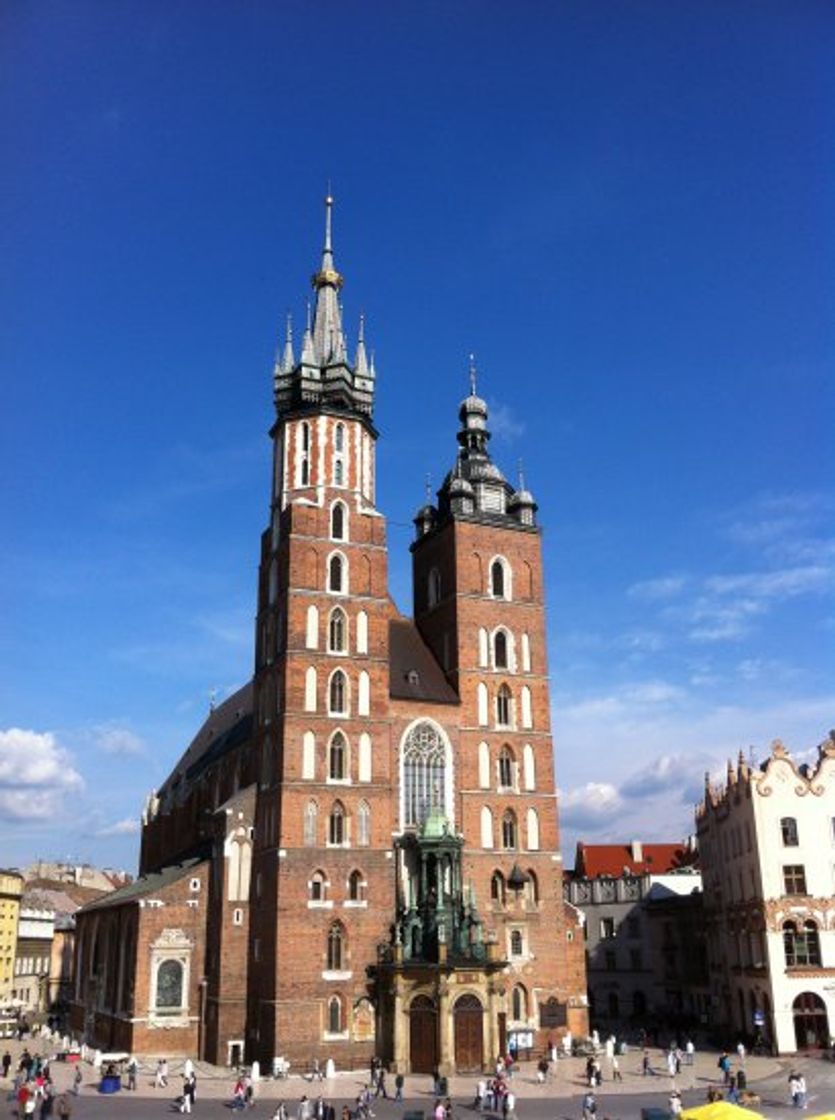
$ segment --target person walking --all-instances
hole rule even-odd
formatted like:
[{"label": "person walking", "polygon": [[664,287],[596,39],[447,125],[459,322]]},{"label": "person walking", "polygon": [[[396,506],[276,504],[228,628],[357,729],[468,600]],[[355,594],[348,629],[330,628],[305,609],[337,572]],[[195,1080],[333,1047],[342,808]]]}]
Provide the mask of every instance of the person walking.
[{"label": "person walking", "polygon": [[594,1093],[589,1089],[584,1095],[582,1101],[582,1120],[596,1120],[597,1104]]},{"label": "person walking", "polygon": [[651,1076],[654,1072],[651,1065],[649,1051],[645,1049],[642,1056],[642,1076]]},{"label": "person walking", "polygon": [[128,1079],[127,1090],[136,1091],[137,1085],[137,1081],[138,1063],[134,1055],[131,1055],[128,1062],[127,1069]]},{"label": "person walking", "polygon": [[682,1111],[682,1103],[681,1096],[677,1089],[671,1093],[669,1100],[669,1110],[674,1118],[679,1116]]},{"label": "person walking", "polygon": [[691,1067],[694,1065],[695,1051],[695,1046],[691,1038],[688,1037],[685,1048],[685,1057],[686,1065]]},{"label": "person walking", "polygon": [[2,1057],[2,1075],[5,1080],[8,1076],[12,1060],[9,1050],[7,1048]]},{"label": "person walking", "polygon": [[611,1060],[611,1073],[612,1081],[618,1081],[622,1082],[623,1080],[622,1074],[620,1068],[619,1059],[616,1053],[613,1053]]},{"label": "person walking", "polygon": [[67,1094],[63,1093],[56,1098],[55,1105],[55,1111],[59,1120],[70,1120],[72,1113],[72,1104],[71,1099]]},{"label": "person walking", "polygon": [[79,1096],[83,1077],[80,1066],[76,1065],[75,1073],[73,1079],[73,1091],[75,1096]]},{"label": "person walking", "polygon": [[394,1098],[395,1102],[403,1102],[403,1090],[405,1081],[403,1073],[398,1072],[395,1077],[395,1096]]}]

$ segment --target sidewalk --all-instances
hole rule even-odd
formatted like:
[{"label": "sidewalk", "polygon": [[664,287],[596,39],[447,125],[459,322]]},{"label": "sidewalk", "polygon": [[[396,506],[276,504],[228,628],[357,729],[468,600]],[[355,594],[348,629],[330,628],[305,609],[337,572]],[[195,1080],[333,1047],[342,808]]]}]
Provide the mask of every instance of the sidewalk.
[{"label": "sidewalk", "polygon": [[[684,1091],[695,1088],[707,1090],[708,1085],[721,1083],[721,1073],[717,1067],[718,1051],[697,1053],[693,1067],[684,1066],[675,1081],[668,1076],[664,1050],[650,1049],[654,1075],[644,1077],[641,1072],[642,1050],[633,1049],[618,1058],[623,1081],[613,1083],[605,1054],[599,1058],[603,1075],[602,1093],[640,1094],[666,1092],[674,1087]],[[369,1079],[368,1070],[340,1071],[333,1079],[313,1082],[292,1070],[286,1079],[262,1078],[257,1088],[257,1097],[262,1100],[296,1102],[303,1095],[341,1101],[353,1101]],[[552,1076],[542,1085],[537,1081],[535,1062],[520,1062],[512,1079],[512,1087],[518,1099],[540,1100],[580,1097],[585,1090],[585,1057],[560,1058]],[[177,1094],[181,1086],[183,1061],[169,1060],[169,1083],[166,1089],[154,1088],[155,1061],[140,1064],[135,1096],[163,1101]],[[199,1097],[211,1099],[231,1098],[235,1075],[228,1069],[195,1061]],[[750,1087],[784,1069],[778,1058],[747,1056],[744,1067]],[[406,1075],[403,1096],[408,1100],[435,1099],[429,1075]],[[455,1100],[463,1103],[473,1099],[479,1074],[452,1076],[449,1080],[449,1094]],[[58,1092],[70,1088],[75,1070],[75,1065],[56,1061],[49,1064],[52,1078]],[[27,1045],[31,1054],[49,1055],[50,1051],[40,1039],[34,1038],[23,1043],[9,1041],[8,1048],[13,1057],[12,1074],[16,1069],[20,1054]],[[82,1095],[86,1096],[97,1089],[99,1076],[92,1064],[82,1063]],[[394,1076],[388,1073],[386,1081],[390,1095],[394,1094]]]}]

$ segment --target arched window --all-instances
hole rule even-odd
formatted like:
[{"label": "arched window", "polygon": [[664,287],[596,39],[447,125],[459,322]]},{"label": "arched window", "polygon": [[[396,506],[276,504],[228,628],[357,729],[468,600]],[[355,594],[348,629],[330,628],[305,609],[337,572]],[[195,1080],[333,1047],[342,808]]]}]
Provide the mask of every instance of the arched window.
[{"label": "arched window", "polygon": [[368,617],[365,611],[360,610],[356,617],[356,652],[360,654],[368,654]]},{"label": "arched window", "polygon": [[333,805],[328,822],[328,843],[333,846],[341,846],[345,844],[347,831],[346,827],[345,810],[341,803],[337,801]]},{"label": "arched window", "polygon": [[447,772],[445,743],[437,728],[429,721],[420,721],[409,730],[402,747],[404,826],[419,826],[425,821],[433,808],[446,812]]},{"label": "arched window", "polygon": [[372,749],[371,738],[367,732],[361,732],[359,739],[358,778],[359,782],[370,782],[372,779]]},{"label": "arched window", "polygon": [[512,725],[512,694],[510,688],[505,684],[501,684],[498,690],[496,700],[496,721],[499,726],[508,727]]},{"label": "arched window", "polygon": [[340,423],[336,424],[334,434],[334,446],[336,452],[342,452],[344,449],[345,438],[344,440],[345,432],[344,425]]},{"label": "arched window", "polygon": [[515,759],[512,749],[506,743],[500,750],[498,761],[498,783],[500,788],[505,789],[510,789],[515,788]]},{"label": "arched window", "polygon": [[496,598],[504,598],[505,594],[505,576],[504,567],[501,561],[497,559],[493,561],[490,568],[491,590],[492,596]]},{"label": "arched window", "polygon": [[502,847],[506,850],[516,850],[518,843],[518,829],[516,815],[512,810],[506,810],[502,819]]},{"label": "arched window", "polygon": [[503,875],[498,871],[494,871],[491,877],[490,888],[490,894],[491,902],[502,907],[505,903],[505,883]]},{"label": "arched window", "polygon": [[335,540],[345,540],[345,524],[346,520],[345,513],[345,508],[342,502],[335,502],[331,510],[331,538]]},{"label": "arched window", "polygon": [[345,566],[343,557],[337,553],[331,556],[328,567],[329,577],[329,583],[328,587],[329,591],[337,593],[342,593],[347,590],[345,578]]},{"label": "arched window", "polygon": [[343,928],[339,923],[335,923],[329,928],[327,943],[327,971],[340,971],[344,968],[345,950],[345,933]]},{"label": "arched window", "polygon": [[518,957],[523,955],[523,940],[522,931],[515,929],[510,932],[510,950],[511,956]]},{"label": "arched window", "polygon": [[427,596],[429,609],[435,606],[440,602],[441,596],[441,579],[439,570],[433,567],[429,572],[428,581],[428,591]]},{"label": "arched window", "polygon": [[331,781],[345,781],[348,777],[347,742],[342,732],[338,731],[331,738],[328,755],[328,776]]},{"label": "arched window", "polygon": [[526,790],[534,790],[536,785],[535,770],[535,762],[533,750],[530,744],[526,743],[523,748],[523,762],[524,782]]},{"label": "arched window", "polygon": [[537,811],[533,808],[527,809],[527,846],[528,850],[534,851],[538,850],[540,846],[539,829],[539,821]]},{"label": "arched window", "polygon": [[332,674],[329,685],[329,712],[334,715],[338,715],[347,714],[347,681],[344,672],[338,669]]},{"label": "arched window", "polygon": [[530,641],[528,633],[524,632],[522,636],[521,644],[522,648],[522,668],[523,672],[531,672],[531,662]]},{"label": "arched window", "polygon": [[509,667],[508,662],[508,643],[506,631],[499,630],[495,633],[494,640],[494,667],[497,669],[506,669]]},{"label": "arched window", "polygon": [[309,483],[309,463],[306,455],[301,462],[301,485],[306,487]]},{"label": "arched window", "polygon": [[156,1009],[172,1012],[180,1010],[183,1005],[183,978],[184,972],[183,965],[180,961],[169,959],[161,962],[158,967],[156,981]]},{"label": "arched window", "polygon": [[479,682],[477,686],[477,715],[479,726],[485,726],[488,724],[488,691],[484,682]]},{"label": "arched window", "polygon": [[525,990],[521,985],[517,985],[512,991],[511,1010],[512,1019],[517,1022],[527,1019],[527,995]]},{"label": "arched window", "polygon": [[370,845],[370,808],[367,802],[361,801],[357,811],[357,844],[364,847]]},{"label": "arched window", "polygon": [[806,920],[800,928],[795,921],[788,921],[783,924],[783,937],[786,963],[787,967],[806,966],[821,966],[821,960],[819,935],[816,923],[811,920]]},{"label": "arched window", "polygon": [[304,732],[302,740],[302,778],[306,780],[312,780],[315,776],[315,736],[313,732],[309,730]]},{"label": "arched window", "polygon": [[533,725],[532,714],[531,693],[528,686],[523,685],[520,691],[521,707],[521,719],[522,727],[526,729],[531,729]]},{"label": "arched window", "polygon": [[532,869],[527,869],[527,880],[523,888],[525,900],[534,905],[538,904],[539,896],[538,880],[536,874]]},{"label": "arched window", "polygon": [[328,1006],[328,1030],[330,1034],[338,1034],[343,1033],[343,1020],[341,1000],[337,996],[333,996],[329,1001]]},{"label": "arched window", "polygon": [[361,716],[370,714],[370,678],[367,671],[361,670],[358,677],[357,698],[357,714]]},{"label": "arched window", "polygon": [[334,485],[339,486],[344,485],[344,465],[341,457],[334,460]]},{"label": "arched window", "polygon": [[301,427],[301,438],[302,450],[305,452],[309,451],[310,445],[310,430],[308,422],[302,422]]},{"label": "arched window", "polygon": [[324,872],[320,870],[316,870],[313,874],[309,883],[309,900],[315,902],[320,902],[325,900],[326,896],[327,880]]},{"label": "arched window", "polygon": [[330,652],[341,653],[346,652],[347,644],[347,621],[345,613],[342,608],[338,607],[331,612],[328,629],[328,647]]},{"label": "arched window", "polygon": [[305,846],[315,846],[317,842],[317,829],[318,809],[317,802],[310,800],[305,809],[303,834]]},{"label": "arched window", "polygon": [[365,899],[365,883],[361,872],[356,869],[350,872],[348,883],[348,894],[349,900],[357,902]]},{"label": "arched window", "polygon": [[478,764],[479,784],[480,788],[485,789],[489,788],[491,783],[490,770],[490,753],[488,744],[483,741],[479,744],[478,751]]},{"label": "arched window", "polygon": [[481,847],[487,849],[492,849],[494,846],[493,829],[493,817],[492,812],[488,806],[482,806],[481,811]]},{"label": "arched window", "polygon": [[797,822],[796,818],[790,817],[783,817],[780,822],[782,841],[784,846],[798,846],[799,842]]}]

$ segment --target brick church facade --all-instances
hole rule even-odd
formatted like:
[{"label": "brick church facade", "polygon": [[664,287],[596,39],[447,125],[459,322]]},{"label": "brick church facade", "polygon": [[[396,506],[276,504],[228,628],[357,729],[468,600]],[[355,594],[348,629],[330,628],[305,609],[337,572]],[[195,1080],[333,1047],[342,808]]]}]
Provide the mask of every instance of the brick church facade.
[{"label": "brick church facade", "polygon": [[375,502],[374,370],[361,330],[354,361],[348,359],[331,237],[332,200],[327,200],[323,261],[313,280],[317,299],[297,356],[290,336],[276,363],[270,522],[261,539],[253,680],[213,711],[164,784],[145,804],[139,879],[80,912],[73,1024],[97,1045],[152,1054],[196,1054],[219,1065],[283,1055],[297,1065],[333,1058],[339,1068],[360,1066],[376,1053],[393,1069],[414,1072],[479,1070],[512,1045],[538,1050],[567,1031],[588,1031],[582,930],[563,898],[549,705],[540,531],[531,494],[508,483],[490,457],[487,409],[474,384],[460,408],[457,453],[436,498],[415,515],[412,620],[399,614],[388,593],[386,523]]}]

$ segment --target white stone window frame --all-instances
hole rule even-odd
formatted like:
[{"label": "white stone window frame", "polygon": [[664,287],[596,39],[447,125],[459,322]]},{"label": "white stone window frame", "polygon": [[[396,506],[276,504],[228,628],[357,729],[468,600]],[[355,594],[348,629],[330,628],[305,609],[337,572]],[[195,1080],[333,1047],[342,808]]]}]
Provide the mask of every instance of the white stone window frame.
[{"label": "white stone window frame", "polygon": [[[350,650],[350,616],[343,606],[337,604],[329,611],[327,619],[326,642],[326,650],[329,656],[345,656],[349,654]],[[331,629],[333,620],[336,615],[341,615],[343,620],[343,639],[342,646],[338,649],[333,647],[331,641]]]},{"label": "white stone window frame", "polygon": [[[496,554],[489,560],[486,571],[487,575],[487,594],[489,598],[502,602],[513,602],[513,575],[512,568],[506,557],[500,554]],[[503,568],[503,595],[494,595],[493,586],[493,567],[498,562]]]},{"label": "white stone window frame", "polygon": [[[350,542],[350,532],[349,509],[347,503],[341,499],[337,499],[332,502],[329,509],[329,539],[336,542],[343,543]],[[342,511],[342,524],[343,532],[342,536],[338,537],[333,534],[333,523],[334,509],[339,506]]]},{"label": "white stone window frame", "polygon": [[399,817],[401,832],[407,828],[406,817],[404,759],[404,751],[407,740],[414,729],[424,723],[429,724],[440,738],[444,751],[444,788],[442,801],[445,816],[454,830],[455,815],[454,792],[455,787],[454,756],[450,739],[445,729],[436,721],[430,717],[422,716],[411,721],[401,735],[398,747]]},{"label": "white stone window frame", "polygon": [[[342,549],[334,549],[328,555],[326,561],[326,590],[329,595],[342,596],[346,596],[350,594],[350,568],[348,558]],[[331,586],[331,565],[334,558],[337,557],[341,560],[342,582],[341,588],[337,589]]]},{"label": "white stone window frame", "polygon": [[[335,666],[328,677],[326,689],[326,693],[327,713],[330,718],[350,718],[351,712],[351,683],[350,676],[342,666]],[[331,708],[331,686],[333,679],[337,673],[341,673],[344,679],[345,686],[344,693],[345,705],[343,710],[339,711]]]},{"label": "white stone window frame", "polygon": [[[507,626],[500,624],[490,632],[489,641],[490,666],[494,672],[515,674],[517,670],[516,644],[514,634]],[[498,665],[496,658],[496,639],[499,634],[504,634],[506,645],[506,665],[502,666]]]},{"label": "white stone window frame", "polygon": [[[328,738],[326,752],[326,784],[333,786],[348,786],[352,785],[351,776],[351,767],[352,761],[350,740],[341,727],[336,727]],[[345,763],[344,770],[345,775],[342,779],[332,777],[330,771],[330,753],[334,738],[341,734],[345,747],[344,759]]]},{"label": "white stone window frame", "polygon": [[[150,957],[149,996],[149,1008],[148,1012],[149,1026],[157,1026],[186,1025],[189,1020],[189,999],[191,962],[193,943],[181,929],[165,929],[151,946]],[[170,961],[178,963],[182,969],[181,1005],[177,1008],[158,1008],[157,1003],[157,990],[158,974],[161,966]]]}]

